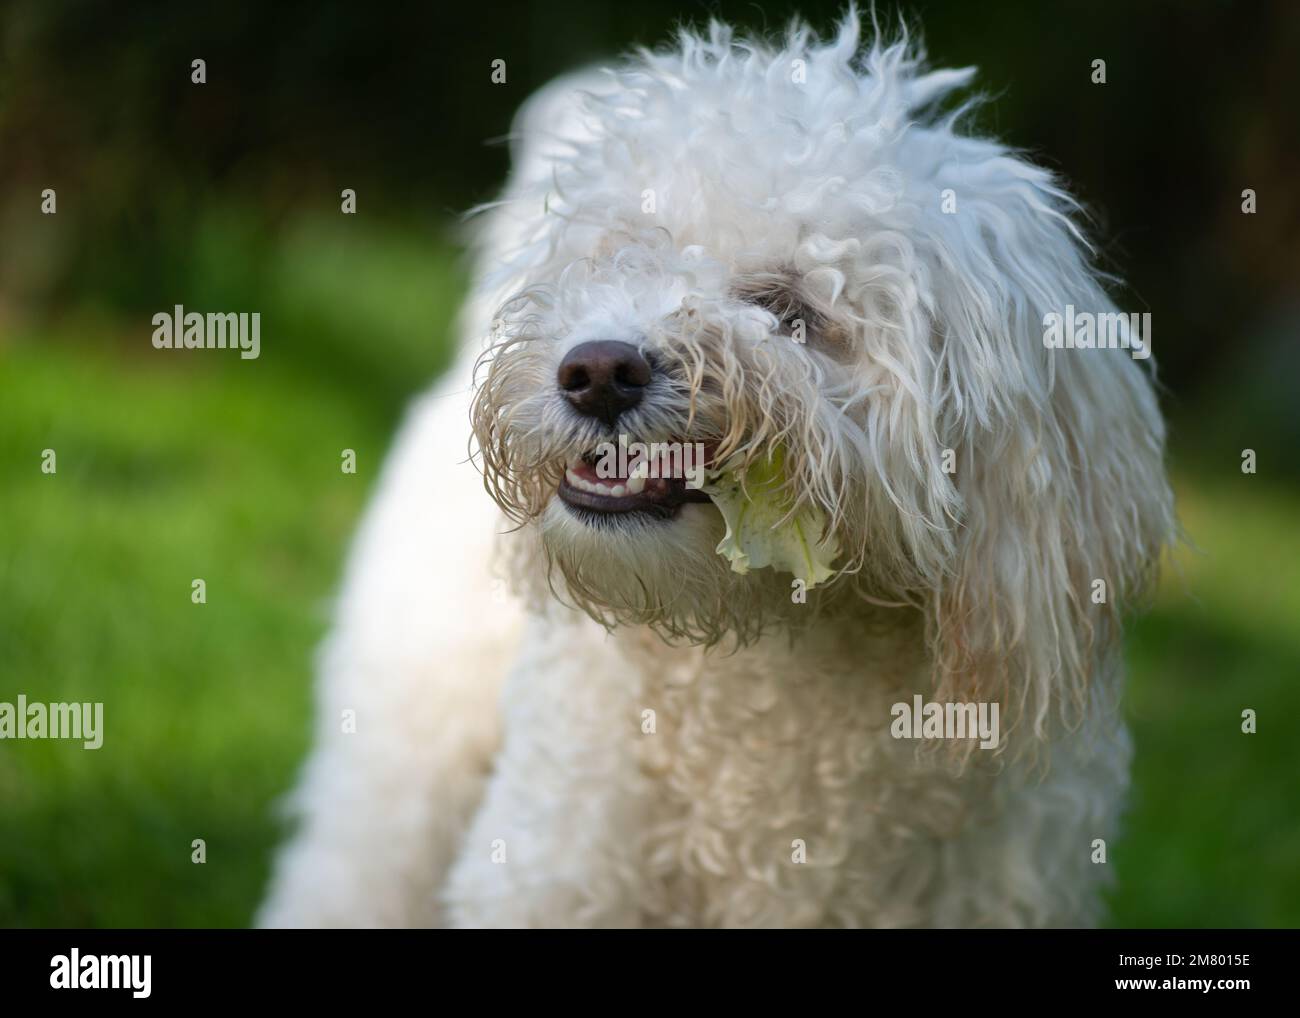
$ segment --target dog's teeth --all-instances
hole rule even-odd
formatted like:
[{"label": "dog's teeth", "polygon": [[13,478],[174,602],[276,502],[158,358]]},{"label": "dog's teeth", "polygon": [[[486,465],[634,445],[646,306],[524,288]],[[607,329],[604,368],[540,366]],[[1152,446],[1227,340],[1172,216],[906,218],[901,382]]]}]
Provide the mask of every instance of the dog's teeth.
[{"label": "dog's teeth", "polygon": [[640,476],[627,479],[626,484],[599,480],[589,480],[580,475],[573,466],[565,470],[565,480],[572,488],[584,492],[605,497],[620,498],[630,494],[639,494],[646,488],[646,480]]}]

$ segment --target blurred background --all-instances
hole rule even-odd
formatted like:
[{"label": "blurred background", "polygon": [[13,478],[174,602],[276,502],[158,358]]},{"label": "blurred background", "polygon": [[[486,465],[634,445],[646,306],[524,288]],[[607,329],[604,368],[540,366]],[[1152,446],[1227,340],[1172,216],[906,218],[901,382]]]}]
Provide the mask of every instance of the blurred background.
[{"label": "blurred background", "polygon": [[[507,167],[502,137],[519,102],[553,75],[718,16],[756,30],[778,31],[794,12],[829,30],[841,5],[580,0],[485,5],[159,4],[19,0],[0,6],[0,700],[104,701],[106,742],[94,753],[65,742],[0,742],[0,926],[237,926],[249,923],[282,830],[274,810],[309,743],[311,655],[325,628],[346,545],[405,404],[448,360],[449,328],[466,282],[458,215],[496,193]],[[1151,312],[1180,511],[1189,538],[1151,613],[1132,627],[1130,716],[1138,750],[1126,833],[1108,854],[1117,875],[1110,920],[1116,926],[1300,926],[1300,185],[1300,4],[964,2],[879,5],[882,23],[904,14],[939,65],[977,65],[988,102],[975,122],[1060,172],[1095,215],[1107,266],[1128,281],[1118,305]],[[197,310],[261,311],[262,357],[154,351],[151,316],[178,303]],[[1242,709],[1258,711],[1258,734],[1240,733]],[[356,190],[357,215],[340,214],[341,189]],[[206,579],[207,604],[191,604],[192,578]],[[340,473],[343,448],[357,450],[357,474]],[[44,448],[57,450],[57,475],[39,471]],[[192,840],[206,840],[207,864],[191,863]],[[191,83],[193,59],[206,60],[207,84]],[[1092,84],[1092,60],[1106,60],[1107,83]],[[1242,450],[1256,450],[1257,473],[1242,474]],[[45,188],[56,190],[57,214],[40,212]],[[1257,213],[1242,214],[1245,188],[1256,191]],[[495,59],[506,60],[506,83],[490,81]]]}]

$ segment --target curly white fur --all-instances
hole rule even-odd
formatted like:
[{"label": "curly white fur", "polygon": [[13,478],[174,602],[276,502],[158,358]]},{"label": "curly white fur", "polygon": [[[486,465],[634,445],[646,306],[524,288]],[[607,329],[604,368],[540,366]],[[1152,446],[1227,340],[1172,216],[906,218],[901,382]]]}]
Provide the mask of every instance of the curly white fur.
[{"label": "curly white fur", "polygon": [[[1044,925],[1094,922],[1108,865],[1093,862],[1095,839],[1113,839],[1127,776],[1129,743],[1118,718],[1120,613],[1140,598],[1175,527],[1162,465],[1163,427],[1148,376],[1124,350],[1045,350],[1042,318],[1067,306],[1111,311],[1071,200],[1050,175],[997,143],[960,133],[962,110],[934,112],[973,71],[926,72],[907,40],[861,48],[853,14],[827,43],[796,24],[782,45],[737,40],[723,25],[613,68],[563,79],[528,101],[517,122],[513,181],[483,217],[480,283],[466,313],[466,348],[456,371],[416,407],[391,459],[351,561],[337,627],[323,654],[319,744],[296,796],[304,824],[282,856],[261,921],[273,925]],[[816,506],[840,543],[839,577],[802,598],[771,568],[738,575],[714,551],[724,527],[712,504],[685,504],[675,519],[592,526],[555,498],[566,463],[621,432],[642,440],[716,442],[718,461],[740,467],[783,448],[791,510]],[[555,384],[563,354],[589,339],[622,339],[651,356],[657,372],[642,402],[611,427],[573,413]],[[1004,720],[1000,749],[932,753],[890,735],[891,705],[920,693],[929,701],[997,701]],[[806,321],[807,343],[788,335],[789,317]],[[479,457],[464,462],[471,415]],[[482,479],[513,525],[491,510]]]}]

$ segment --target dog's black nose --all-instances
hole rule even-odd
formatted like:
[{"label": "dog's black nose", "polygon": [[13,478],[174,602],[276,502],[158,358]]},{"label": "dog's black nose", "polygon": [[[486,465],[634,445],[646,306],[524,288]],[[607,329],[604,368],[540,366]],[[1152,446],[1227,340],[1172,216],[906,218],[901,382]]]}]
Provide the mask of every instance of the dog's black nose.
[{"label": "dog's black nose", "polygon": [[650,364],[633,345],[619,341],[592,341],[579,344],[567,353],[558,368],[557,381],[565,397],[579,413],[599,419],[612,427],[621,414],[639,404],[645,387],[651,382],[652,372]]}]

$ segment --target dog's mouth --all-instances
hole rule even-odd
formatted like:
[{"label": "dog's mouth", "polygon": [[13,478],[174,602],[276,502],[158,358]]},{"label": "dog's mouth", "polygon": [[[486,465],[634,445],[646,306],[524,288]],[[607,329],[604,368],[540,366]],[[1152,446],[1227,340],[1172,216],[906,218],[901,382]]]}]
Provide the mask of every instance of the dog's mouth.
[{"label": "dog's mouth", "polygon": [[[579,516],[592,515],[601,518],[625,514],[643,514],[649,518],[670,519],[676,516],[683,504],[710,501],[701,486],[712,457],[713,444],[695,443],[690,446],[691,453],[620,456],[590,452],[571,460],[556,491],[562,501]],[[674,443],[679,451],[686,448],[682,443]]]}]

